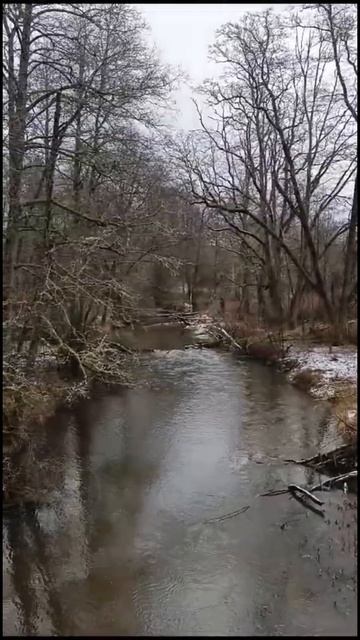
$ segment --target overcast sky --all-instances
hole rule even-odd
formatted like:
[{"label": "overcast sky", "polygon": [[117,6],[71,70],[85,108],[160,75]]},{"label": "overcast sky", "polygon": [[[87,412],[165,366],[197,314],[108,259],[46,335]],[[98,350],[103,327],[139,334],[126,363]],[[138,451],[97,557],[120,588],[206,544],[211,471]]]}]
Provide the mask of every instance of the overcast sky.
[{"label": "overcast sky", "polygon": [[[208,60],[208,47],[214,42],[216,29],[228,21],[237,21],[247,11],[260,11],[272,6],[280,10],[288,4],[177,4],[139,4],[135,6],[140,10],[151,29],[150,39],[155,43],[160,52],[162,61],[182,68],[189,76],[190,83],[197,85],[207,77],[215,76],[218,67]],[[183,82],[181,88],[176,95],[176,100],[179,113],[176,120],[172,117],[172,123],[180,128],[189,129],[196,128],[198,124],[196,113],[191,100],[191,89]]]}]

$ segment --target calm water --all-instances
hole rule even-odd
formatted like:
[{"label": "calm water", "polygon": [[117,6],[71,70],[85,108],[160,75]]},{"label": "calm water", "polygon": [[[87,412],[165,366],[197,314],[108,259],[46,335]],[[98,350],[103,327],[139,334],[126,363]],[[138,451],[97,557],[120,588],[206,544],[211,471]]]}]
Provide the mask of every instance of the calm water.
[{"label": "calm water", "polygon": [[[292,483],[317,482],[314,472],[280,462],[279,458],[310,456],[331,437],[326,426],[326,408],[287,384],[281,375],[258,363],[236,360],[230,353],[190,349],[144,355],[138,367],[145,383],[141,388],[84,402],[74,413],[61,413],[43,431],[43,439],[32,477],[34,483],[40,482],[41,469],[52,487],[51,502],[38,508],[11,509],[4,517],[4,589],[3,630],[5,634],[102,635],[356,635],[356,496],[336,491],[322,494],[325,502],[324,518],[285,495],[260,498],[258,494]],[[248,506],[245,512],[223,520],[216,519]]]}]

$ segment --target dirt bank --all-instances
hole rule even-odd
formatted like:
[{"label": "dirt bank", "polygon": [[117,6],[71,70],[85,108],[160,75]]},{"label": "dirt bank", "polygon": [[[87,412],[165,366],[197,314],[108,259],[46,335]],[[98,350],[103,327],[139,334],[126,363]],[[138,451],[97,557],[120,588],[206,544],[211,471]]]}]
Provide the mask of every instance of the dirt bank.
[{"label": "dirt bank", "polygon": [[330,402],[337,417],[340,427],[355,435],[357,422],[357,349],[353,346],[331,347],[299,344],[290,347],[284,362],[289,362],[293,365],[287,375],[290,382],[302,388],[315,398],[323,399]]}]

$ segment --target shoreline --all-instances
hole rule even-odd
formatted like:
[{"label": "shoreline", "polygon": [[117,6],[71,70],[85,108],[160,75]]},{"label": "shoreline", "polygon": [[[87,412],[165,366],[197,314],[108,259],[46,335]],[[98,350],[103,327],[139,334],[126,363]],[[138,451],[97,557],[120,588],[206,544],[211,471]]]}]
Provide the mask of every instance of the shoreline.
[{"label": "shoreline", "polygon": [[[285,352],[280,358],[278,350],[276,358],[273,351],[266,352],[268,357],[264,357],[264,347],[270,345],[269,337],[257,343],[258,350],[262,357],[256,356],[256,345],[252,342],[253,352],[249,353],[234,340],[236,347],[226,340],[224,335],[219,338],[219,323],[215,326],[215,319],[205,316],[200,316],[188,329],[195,348],[218,348],[231,350],[275,368],[284,374],[284,380],[302,390],[313,398],[329,403],[332,415],[336,420],[340,433],[353,440],[357,440],[357,347],[329,347],[304,342],[295,346],[285,343]],[[65,376],[57,368],[55,359],[44,353],[38,359],[30,374],[24,370],[14,368],[18,377],[4,389],[3,464],[3,500],[5,505],[9,497],[8,486],[11,496],[11,487],[16,481],[12,462],[18,455],[31,454],[33,437],[39,427],[54,416],[62,408],[72,408],[79,402],[91,397],[97,387],[96,381],[89,379],[85,381]],[[111,386],[128,386],[135,382],[126,381]]]},{"label": "shoreline", "polygon": [[[304,391],[311,397],[328,402],[341,430],[345,430],[348,436],[357,437],[357,349],[355,345],[330,346],[314,340],[305,339],[295,344],[287,337],[275,347],[269,336],[246,337],[236,336],[236,340],[228,334],[233,344],[226,337],[224,330],[224,322],[218,322],[213,318],[204,314],[194,326],[194,331],[203,347],[216,346],[215,341],[223,347],[237,351],[243,355],[275,368],[283,373],[287,382]],[[211,336],[214,336],[214,345],[211,344]]]},{"label": "shoreline", "polygon": [[290,383],[304,389],[311,397],[329,402],[337,419],[339,428],[345,428],[353,437],[357,437],[357,348],[350,346],[328,347],[316,345],[304,345],[292,349],[289,357],[295,359],[296,364],[292,370],[286,374]]},{"label": "shoreline", "polygon": [[[333,406],[341,406],[341,421],[346,422],[355,427],[357,419],[357,347],[350,345],[331,347],[319,343],[307,341],[292,345],[288,339],[282,344],[283,353],[273,348],[273,343],[268,339],[245,340],[251,347],[243,347],[234,340],[235,347],[228,342],[224,335],[218,335],[222,323],[216,323],[215,319],[206,315],[199,316],[187,328],[192,339],[188,348],[225,348],[236,351],[242,355],[261,362],[268,366],[272,366],[281,372],[289,383],[304,391],[315,399],[327,401]],[[24,390],[21,395],[22,403],[27,393],[33,392],[36,397],[37,405],[28,407],[29,417],[20,420],[25,428],[30,427],[31,423],[42,423],[53,415],[62,406],[71,408],[77,402],[90,397],[97,384],[93,379],[81,380],[65,374],[58,368],[54,356],[50,353],[40,353],[30,375],[22,366],[19,358],[20,374]],[[134,381],[125,380],[122,384],[114,382],[114,386],[127,386]],[[6,433],[16,428],[17,424],[6,424]],[[267,354],[265,349],[270,347],[274,350]],[[237,337],[239,343],[244,339]]]}]

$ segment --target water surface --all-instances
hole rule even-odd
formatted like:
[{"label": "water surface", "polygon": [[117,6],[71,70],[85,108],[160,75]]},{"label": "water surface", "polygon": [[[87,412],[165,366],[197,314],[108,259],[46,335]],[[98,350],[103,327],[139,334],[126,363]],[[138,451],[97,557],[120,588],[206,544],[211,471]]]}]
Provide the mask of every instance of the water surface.
[{"label": "water surface", "polygon": [[[324,518],[285,495],[261,498],[259,494],[294,482],[300,484],[318,481],[313,471],[281,462],[281,458],[302,458],[316,452],[333,437],[327,426],[327,408],[286,383],[283,376],[260,364],[217,351],[188,349],[143,355],[138,368],[146,385],[82,403],[75,412],[61,412],[44,430],[39,457],[34,468],[34,483],[42,463],[53,486],[50,503],[37,508],[12,509],[4,516],[4,633],[19,635],[341,635],[356,635],[356,497],[336,490],[324,494]],[[248,510],[223,520],[218,519],[248,506]]]}]

